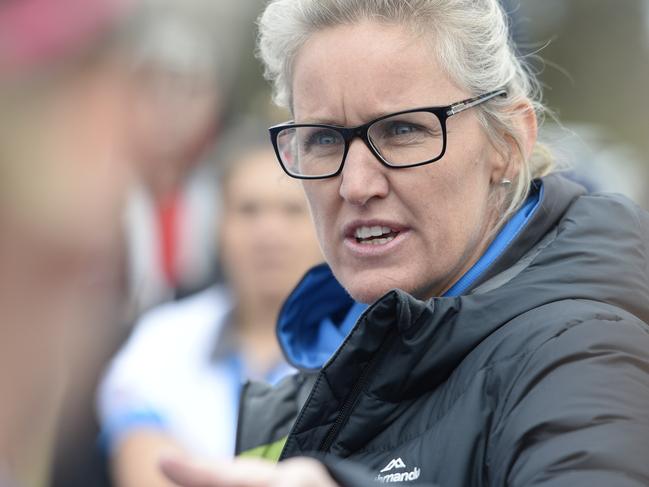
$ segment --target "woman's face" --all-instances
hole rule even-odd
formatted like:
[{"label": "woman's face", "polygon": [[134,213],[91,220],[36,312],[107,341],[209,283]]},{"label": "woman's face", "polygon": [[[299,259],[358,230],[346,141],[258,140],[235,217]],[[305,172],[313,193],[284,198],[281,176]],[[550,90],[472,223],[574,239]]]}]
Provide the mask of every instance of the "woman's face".
[{"label": "woman's face", "polygon": [[[400,288],[422,299],[442,294],[476,262],[489,243],[489,232],[495,221],[494,211],[489,203],[491,191],[504,176],[506,163],[489,142],[473,109],[448,118],[447,150],[443,158],[433,164],[405,169],[391,169],[381,165],[359,138],[352,141],[342,174],[334,178],[303,182],[323,252],[336,277],[356,300],[370,303],[392,288]],[[300,50],[293,66],[293,108],[296,122],[317,122],[354,126],[388,113],[419,107],[449,105],[474,95],[457,87],[442,69],[428,45],[402,28],[367,21],[323,30],[312,36]],[[397,236],[358,241],[357,230],[384,226]]]}]

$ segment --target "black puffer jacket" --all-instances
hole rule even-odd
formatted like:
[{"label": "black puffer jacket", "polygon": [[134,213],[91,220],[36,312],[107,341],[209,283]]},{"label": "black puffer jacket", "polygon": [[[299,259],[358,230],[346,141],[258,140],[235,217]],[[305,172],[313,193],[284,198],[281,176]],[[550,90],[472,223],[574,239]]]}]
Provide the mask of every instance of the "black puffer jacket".
[{"label": "black puffer jacket", "polygon": [[[456,298],[435,298],[425,303],[395,289],[365,311],[346,340],[312,382],[302,375],[288,380],[274,392],[257,385],[247,387],[240,418],[239,451],[279,439],[288,429],[308,388],[315,382],[291,429],[281,458],[322,452],[366,467],[370,478],[407,485],[421,482],[443,486],[649,486],[649,327],[649,216],[621,196],[585,195],[579,187],[558,176],[545,177],[541,206],[515,241],[467,295]],[[366,485],[363,476],[347,476],[346,467],[334,466],[332,471],[341,484]]]}]

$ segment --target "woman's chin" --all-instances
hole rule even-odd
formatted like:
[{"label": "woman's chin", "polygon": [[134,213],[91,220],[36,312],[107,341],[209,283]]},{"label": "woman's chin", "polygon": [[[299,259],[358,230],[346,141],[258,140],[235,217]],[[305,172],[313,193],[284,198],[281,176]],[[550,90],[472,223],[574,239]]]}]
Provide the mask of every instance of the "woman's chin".
[{"label": "woman's chin", "polygon": [[376,263],[371,266],[366,264],[362,266],[342,265],[335,265],[330,262],[330,268],[338,281],[355,301],[368,304],[372,304],[391,290],[398,289],[418,297],[422,295],[426,296],[429,289],[434,284],[427,278],[427,269],[412,265],[411,261],[384,264]]},{"label": "woman's chin", "polygon": [[394,289],[394,286],[390,287],[360,285],[358,286],[345,287],[347,291],[356,302],[367,304],[372,304],[391,290]]},{"label": "woman's chin", "polygon": [[417,287],[411,280],[399,279],[391,279],[387,280],[378,275],[364,276],[360,273],[347,280],[339,279],[345,289],[354,300],[361,303],[370,304],[374,303],[390,291],[395,289],[399,289],[407,293],[420,300],[426,300],[434,296],[440,295],[436,290],[432,283],[428,283],[424,286]]},{"label": "woman's chin", "polygon": [[396,276],[394,272],[387,272],[382,269],[353,268],[338,268],[335,266],[330,266],[337,280],[345,289],[350,296],[357,302],[368,304],[372,304],[391,290],[397,288],[407,290],[406,281],[400,276]]}]

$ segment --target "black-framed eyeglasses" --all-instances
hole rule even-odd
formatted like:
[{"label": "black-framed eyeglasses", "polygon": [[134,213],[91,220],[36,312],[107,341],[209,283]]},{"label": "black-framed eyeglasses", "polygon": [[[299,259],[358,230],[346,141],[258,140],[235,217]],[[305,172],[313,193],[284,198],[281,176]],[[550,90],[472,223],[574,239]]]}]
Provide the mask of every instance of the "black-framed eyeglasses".
[{"label": "black-framed eyeglasses", "polygon": [[446,150],[447,138],[446,122],[449,117],[499,96],[506,97],[508,92],[501,89],[445,106],[427,107],[412,109],[384,115],[357,127],[347,127],[325,124],[301,124],[290,122],[274,126],[269,128],[272,143],[278,159],[284,171],[291,177],[302,179],[321,179],[334,177],[341,173],[351,143],[354,138],[359,137],[378,160],[389,168],[405,168],[419,166],[434,162],[442,158]]}]

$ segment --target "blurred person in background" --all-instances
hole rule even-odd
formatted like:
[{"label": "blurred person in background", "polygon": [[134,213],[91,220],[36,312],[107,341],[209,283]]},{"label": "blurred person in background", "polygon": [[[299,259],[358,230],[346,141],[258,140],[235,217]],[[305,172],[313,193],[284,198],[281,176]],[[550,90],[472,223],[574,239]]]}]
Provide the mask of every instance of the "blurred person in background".
[{"label": "blurred person in background", "polygon": [[121,28],[129,10],[128,2],[113,0],[22,0],[0,2],[0,197],[0,485],[40,486],[46,483],[54,433],[67,380],[72,369],[85,367],[95,352],[101,349],[120,296],[120,275],[115,273],[120,261],[120,220],[130,173],[124,151],[124,127],[130,84],[125,74]]},{"label": "blurred person in background", "polygon": [[136,50],[132,67],[137,89],[131,101],[131,118],[129,122],[130,148],[129,157],[135,161],[138,181],[131,190],[126,215],[129,285],[135,314],[163,301],[178,298],[205,287],[213,282],[215,263],[214,235],[217,219],[214,215],[215,189],[214,167],[209,160],[232,113],[237,110],[233,89],[240,75],[240,55],[247,37],[252,35],[253,8],[246,2],[214,2],[210,0],[148,0],[146,17],[135,37]]},{"label": "blurred person in background", "polygon": [[213,204],[222,207],[219,235],[219,259],[225,283],[172,303],[167,303],[146,313],[136,326],[133,335],[111,364],[100,390],[100,415],[111,459],[114,485],[121,487],[152,487],[173,485],[158,471],[158,459],[163,452],[180,451],[201,458],[220,458],[233,456],[239,392],[244,378],[264,379],[273,383],[291,370],[282,359],[274,329],[276,317],[283,301],[305,271],[322,259],[311,223],[308,208],[299,183],[288,178],[277,165],[262,124],[245,124],[223,137],[220,202]]},{"label": "blurred person in background", "polygon": [[172,298],[181,290],[187,291],[205,285],[212,276],[215,223],[214,212],[214,175],[210,173],[211,165],[204,164],[206,154],[215,144],[226,104],[224,72],[229,69],[220,58],[214,36],[180,7],[175,9],[163,7],[151,12],[137,34],[137,49],[134,57],[133,72],[137,88],[131,101],[131,118],[129,122],[130,156],[136,163],[138,182],[132,189],[126,214],[129,279],[136,312]]}]

